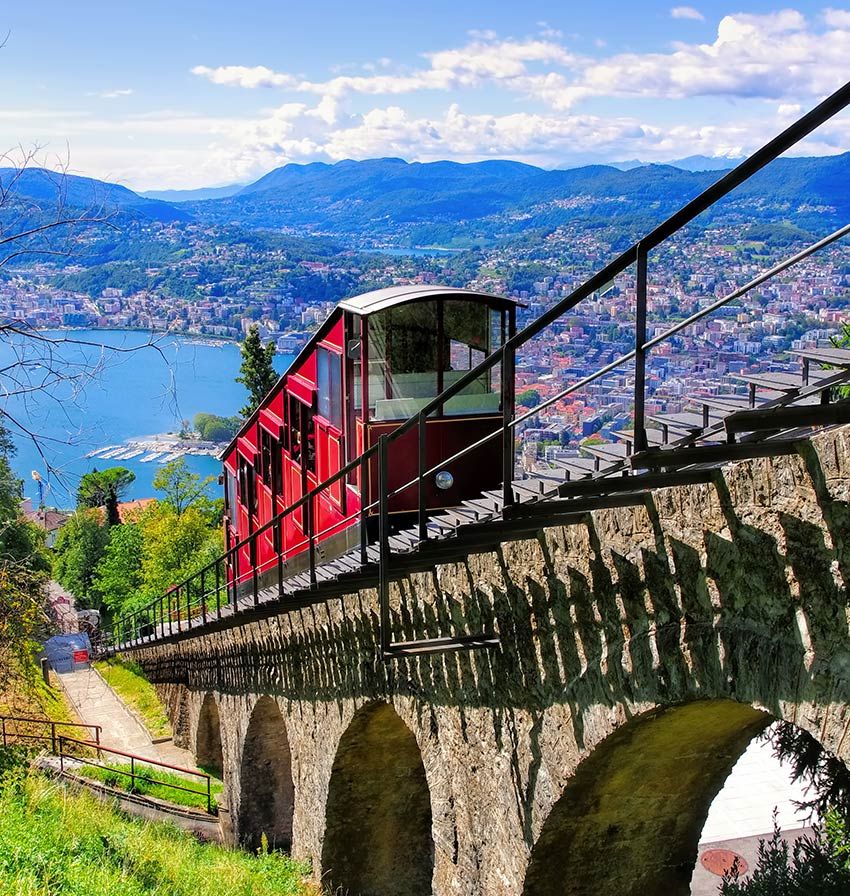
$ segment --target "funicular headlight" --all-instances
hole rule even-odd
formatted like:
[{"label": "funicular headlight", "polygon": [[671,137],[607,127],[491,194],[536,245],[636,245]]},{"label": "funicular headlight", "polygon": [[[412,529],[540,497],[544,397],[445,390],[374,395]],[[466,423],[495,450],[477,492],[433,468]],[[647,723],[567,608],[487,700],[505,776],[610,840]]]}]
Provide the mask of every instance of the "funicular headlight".
[{"label": "funicular headlight", "polygon": [[438,488],[442,490],[448,490],[454,485],[454,477],[448,470],[442,470],[435,474],[435,483]]}]

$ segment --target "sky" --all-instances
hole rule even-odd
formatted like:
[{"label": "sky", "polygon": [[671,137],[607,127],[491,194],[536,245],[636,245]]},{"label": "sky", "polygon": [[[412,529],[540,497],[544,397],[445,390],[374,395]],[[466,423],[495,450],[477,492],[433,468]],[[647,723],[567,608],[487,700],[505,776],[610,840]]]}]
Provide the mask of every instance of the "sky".
[{"label": "sky", "polygon": [[[313,2],[188,0],[42,2],[8,5],[0,14],[0,31],[8,34],[0,52],[0,143],[9,163],[34,152],[38,162],[142,190],[195,188],[249,182],[283,164],[396,156],[410,161],[512,159],[551,168],[629,160],[666,161],[695,154],[735,157],[751,152],[850,78],[850,8],[803,4],[696,2],[692,7],[654,1],[525,0],[519,3],[445,0],[407,4],[382,0],[317,0]],[[824,155],[850,150],[850,114],[842,114],[806,141],[797,154]]]}]

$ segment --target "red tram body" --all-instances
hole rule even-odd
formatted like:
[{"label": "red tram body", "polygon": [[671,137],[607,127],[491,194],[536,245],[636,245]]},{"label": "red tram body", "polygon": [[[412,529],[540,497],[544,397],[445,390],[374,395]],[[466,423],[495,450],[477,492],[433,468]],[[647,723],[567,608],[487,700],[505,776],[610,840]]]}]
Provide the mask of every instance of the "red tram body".
[{"label": "red tram body", "polygon": [[[287,515],[280,526],[267,527],[251,544],[242,542],[401,424],[480,362],[515,332],[515,303],[507,299],[466,290],[431,286],[404,286],[379,290],[340,302],[224,451],[226,545],[231,554],[229,580],[236,585],[257,577],[262,585],[282,568],[288,573],[304,569],[309,541],[308,522],[312,522],[316,548],[321,559],[340,555],[357,543],[363,506],[370,525],[378,499],[377,464],[372,464],[363,478],[360,465],[314,498],[313,521],[305,520],[306,505]],[[500,427],[504,415],[497,367],[472,382],[427,419],[427,459],[428,470]],[[494,439],[450,464],[439,485],[430,477],[425,498],[427,509],[451,507],[501,483],[502,465],[500,440]],[[417,478],[418,435],[415,427],[389,445],[389,492]],[[413,487],[391,498],[389,510],[399,524],[418,509],[418,489]]]}]

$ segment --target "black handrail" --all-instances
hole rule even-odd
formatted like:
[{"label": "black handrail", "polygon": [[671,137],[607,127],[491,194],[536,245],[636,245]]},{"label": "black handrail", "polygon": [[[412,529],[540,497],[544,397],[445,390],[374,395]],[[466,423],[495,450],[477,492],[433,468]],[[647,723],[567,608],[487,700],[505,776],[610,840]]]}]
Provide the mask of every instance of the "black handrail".
[{"label": "black handrail", "polygon": [[[174,634],[171,598],[175,599],[178,634],[184,629],[180,595],[185,590],[186,627],[193,628],[191,586],[201,580],[199,601],[195,604],[205,622],[208,616],[205,581],[214,569],[216,619],[221,617],[222,566],[227,603],[238,610],[239,585],[243,583],[239,558],[246,545],[250,553],[253,605],[259,602],[258,573],[256,562],[257,539],[272,530],[277,547],[272,562],[277,564],[279,597],[284,597],[283,557],[308,550],[310,588],[319,588],[316,551],[315,502],[335,484],[359,467],[362,496],[366,496],[366,476],[371,460],[377,459],[379,483],[387,490],[389,446],[418,425],[418,476],[360,508],[360,562],[365,565],[368,559],[366,515],[377,507],[379,520],[379,593],[381,605],[381,643],[386,653],[389,643],[388,597],[390,552],[388,514],[389,498],[418,485],[419,537],[424,543],[428,537],[424,481],[439,468],[426,469],[427,418],[488,371],[501,364],[502,427],[441,462],[440,467],[501,436],[503,503],[507,509],[513,504],[513,434],[517,425],[560,399],[626,363],[635,360],[634,409],[635,449],[647,448],[644,416],[646,355],[653,346],[821,248],[850,232],[850,224],[775,267],[744,286],[657,336],[646,339],[648,253],[723,198],[850,103],[850,81],[689,202],[520,331],[510,336],[502,345],[376,443],[245,538],[230,546],[222,555],[142,609],[116,620],[118,638],[112,633],[113,644],[122,644],[129,632],[131,642],[156,640],[157,606],[161,635],[166,635],[163,600],[167,600],[168,635]],[[635,349],[578,381],[519,418],[512,417],[516,351],[589,296],[633,265],[637,263]],[[300,544],[283,551],[282,528],[286,518],[303,509],[305,539]],[[141,634],[144,626],[152,628],[148,635]]]}]

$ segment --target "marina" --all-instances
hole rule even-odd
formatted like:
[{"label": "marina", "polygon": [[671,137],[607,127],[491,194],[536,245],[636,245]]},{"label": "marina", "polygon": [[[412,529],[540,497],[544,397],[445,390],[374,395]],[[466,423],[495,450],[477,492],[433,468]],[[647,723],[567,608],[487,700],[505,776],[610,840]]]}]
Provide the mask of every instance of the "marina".
[{"label": "marina", "polygon": [[129,439],[122,445],[108,445],[85,454],[86,458],[97,460],[124,461],[136,460],[140,463],[156,462],[162,464],[170,463],[184,456],[204,456],[216,458],[224,448],[224,444],[214,442],[180,438],[175,434],[168,433],[136,439]]}]

